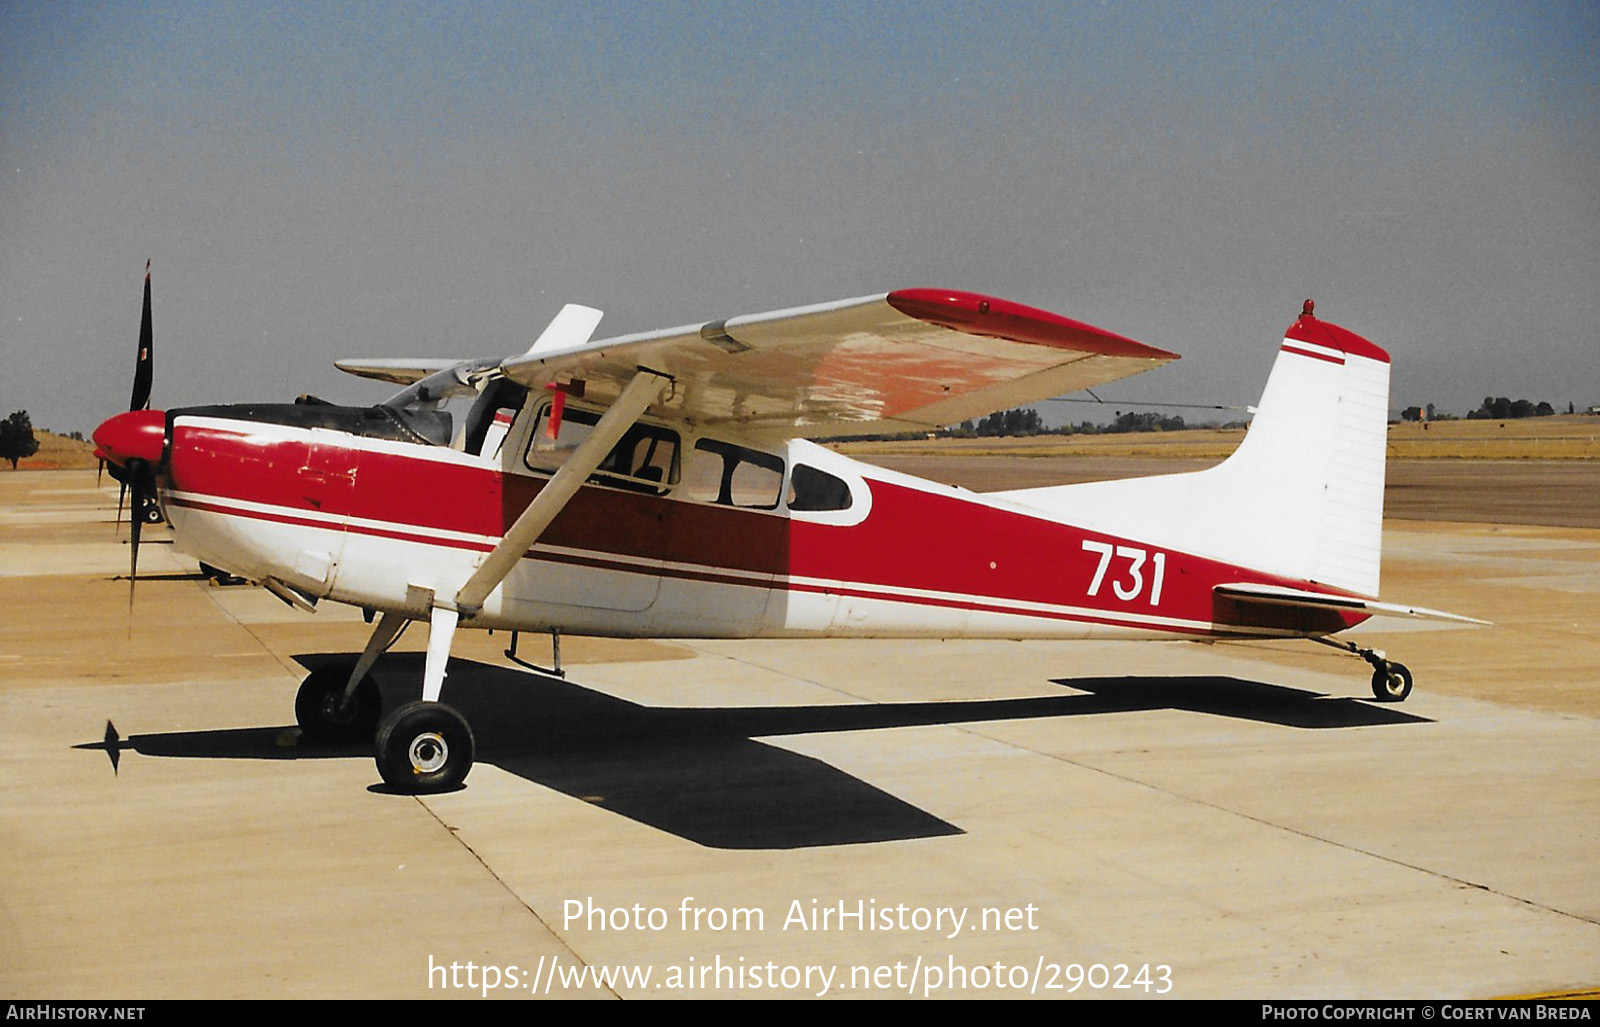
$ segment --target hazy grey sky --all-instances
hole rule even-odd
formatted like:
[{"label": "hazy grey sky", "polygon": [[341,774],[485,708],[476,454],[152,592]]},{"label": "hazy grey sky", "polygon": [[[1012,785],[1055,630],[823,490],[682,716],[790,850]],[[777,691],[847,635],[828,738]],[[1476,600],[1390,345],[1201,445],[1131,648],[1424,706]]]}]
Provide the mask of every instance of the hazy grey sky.
[{"label": "hazy grey sky", "polygon": [[564,301],[604,308],[602,336],[913,286],[965,288],[1047,308],[1183,354],[1179,363],[1105,391],[1119,398],[1253,402],[1282,332],[1311,295],[1321,315],[1388,347],[1395,359],[1394,406],[1431,402],[1462,414],[1488,394],[1600,404],[1600,339],[1590,317],[1600,286],[1600,4],[1594,3],[690,3],[0,3],[0,414],[25,407],[38,427],[86,431],[128,402],[144,259],[155,261],[156,406],[319,395],[368,402],[385,391],[332,370],[336,356],[501,355],[523,350]]}]

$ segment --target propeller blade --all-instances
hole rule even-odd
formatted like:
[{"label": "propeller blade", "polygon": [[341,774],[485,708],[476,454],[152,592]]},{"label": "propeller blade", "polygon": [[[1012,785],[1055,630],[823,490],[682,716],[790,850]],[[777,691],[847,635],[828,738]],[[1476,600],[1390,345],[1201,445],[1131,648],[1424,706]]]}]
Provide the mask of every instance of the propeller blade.
[{"label": "propeller blade", "polygon": [[138,552],[146,502],[143,492],[143,468],[138,461],[130,461],[131,480],[133,497],[130,512],[130,606],[132,601],[133,585],[137,575]]},{"label": "propeller blade", "polygon": [[129,410],[145,410],[149,404],[153,375],[153,335],[152,328],[150,263],[148,259],[144,283],[143,302],[137,361]]}]

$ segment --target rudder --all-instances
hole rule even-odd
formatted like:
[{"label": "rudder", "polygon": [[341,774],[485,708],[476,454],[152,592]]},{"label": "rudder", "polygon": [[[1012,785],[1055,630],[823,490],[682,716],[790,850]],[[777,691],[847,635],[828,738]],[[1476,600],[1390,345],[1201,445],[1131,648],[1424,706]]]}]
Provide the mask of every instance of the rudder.
[{"label": "rudder", "polygon": [[1358,335],[1314,317],[1309,300],[1300,318],[1287,331],[1246,438],[1229,458],[1214,468],[1191,473],[997,493],[999,497],[1038,508],[1083,527],[1177,549],[1298,580],[1309,581],[1370,596],[1378,595],[1390,360],[1386,352]]}]

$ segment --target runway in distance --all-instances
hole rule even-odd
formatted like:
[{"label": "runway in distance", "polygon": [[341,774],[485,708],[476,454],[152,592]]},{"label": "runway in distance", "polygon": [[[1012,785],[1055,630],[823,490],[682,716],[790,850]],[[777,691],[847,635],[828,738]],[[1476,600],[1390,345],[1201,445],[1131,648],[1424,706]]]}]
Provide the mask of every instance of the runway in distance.
[{"label": "runway in distance", "polygon": [[[296,717],[307,739],[372,740],[379,774],[391,786],[418,793],[459,787],[473,763],[473,730],[440,696],[454,634],[464,627],[649,638],[818,637],[1058,639],[1313,639],[1366,659],[1378,700],[1404,700],[1413,675],[1383,653],[1331,637],[1377,613],[1482,622],[1378,600],[1390,356],[1375,344],[1315,316],[1310,300],[1285,336],[1245,441],[1223,464],[1200,472],[980,494],[869,466],[807,439],[928,429],[1113,381],[1176,360],[1176,355],[1046,311],[974,293],[919,288],[594,341],[600,310],[566,305],[526,352],[500,358],[338,360],[341,370],[403,386],[376,406],[342,406],[318,400],[149,410],[149,274],[133,409],[110,418],[93,433],[98,454],[133,494],[131,577],[136,577],[140,524],[165,516],[178,549],[308,611],[325,601],[360,606],[377,622],[361,656],[308,674],[296,699]],[[419,699],[386,711],[370,669],[412,620],[430,629]]]}]

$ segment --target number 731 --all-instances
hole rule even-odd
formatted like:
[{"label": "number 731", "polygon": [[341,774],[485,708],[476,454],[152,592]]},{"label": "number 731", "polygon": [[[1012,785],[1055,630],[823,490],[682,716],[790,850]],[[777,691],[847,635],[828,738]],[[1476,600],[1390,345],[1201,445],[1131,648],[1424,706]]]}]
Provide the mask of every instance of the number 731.
[{"label": "number 731", "polygon": [[1149,588],[1148,602],[1152,606],[1158,605],[1161,596],[1166,558],[1165,552],[1154,552],[1153,557],[1143,548],[1084,540],[1081,545],[1085,552],[1099,553],[1099,561],[1087,593],[1090,598],[1096,596],[1102,587],[1114,557],[1128,560],[1124,579],[1114,576],[1111,581],[1111,589],[1121,601],[1131,601],[1139,597],[1146,587],[1144,568],[1148,558],[1153,567]]}]

